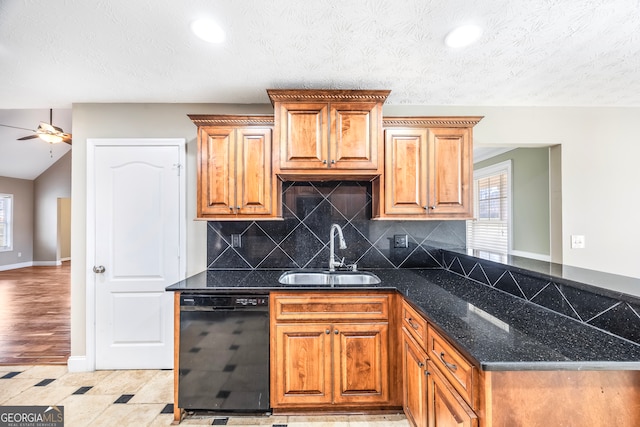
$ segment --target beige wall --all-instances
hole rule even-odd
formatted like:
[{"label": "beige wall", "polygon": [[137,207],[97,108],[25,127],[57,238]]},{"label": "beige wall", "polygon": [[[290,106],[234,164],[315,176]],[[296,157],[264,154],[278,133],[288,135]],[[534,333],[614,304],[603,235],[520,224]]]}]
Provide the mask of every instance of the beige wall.
[{"label": "beige wall", "polygon": [[35,205],[34,224],[34,265],[54,265],[59,262],[58,251],[58,198],[71,198],[71,186],[72,150],[66,154],[34,180],[34,201]]},{"label": "beige wall", "polygon": [[[475,144],[491,146],[541,146],[562,145],[562,210],[563,256],[565,264],[640,278],[640,265],[637,261],[636,242],[640,240],[640,229],[634,224],[640,205],[636,186],[640,179],[640,169],[635,164],[640,156],[640,148],[635,123],[640,115],[640,108],[563,108],[389,106],[384,107],[384,115],[481,115],[486,117],[475,127]],[[174,104],[73,104],[73,132],[74,138],[72,184],[72,322],[71,326],[72,355],[85,355],[85,276],[88,267],[85,262],[86,244],[84,232],[86,225],[86,138],[149,137],[187,138],[187,276],[206,269],[206,222],[195,221],[195,147],[196,129],[186,115],[214,113],[231,114],[272,114],[272,105]],[[566,243],[572,233],[586,235],[586,249],[572,250]]]},{"label": "beige wall", "polygon": [[[33,223],[34,201],[34,184],[32,180],[21,179],[5,177],[0,177],[0,193],[10,194],[14,194],[13,201],[14,226],[13,235],[13,251],[0,251],[0,270],[12,268],[17,265],[24,263],[31,265],[33,258]],[[21,256],[17,256],[20,252]]]}]

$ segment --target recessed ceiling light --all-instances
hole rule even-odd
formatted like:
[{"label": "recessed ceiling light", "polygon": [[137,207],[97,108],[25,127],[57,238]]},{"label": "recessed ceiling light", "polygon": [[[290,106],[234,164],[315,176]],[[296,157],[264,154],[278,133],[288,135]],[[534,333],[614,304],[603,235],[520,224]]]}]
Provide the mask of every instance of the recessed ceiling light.
[{"label": "recessed ceiling light", "polygon": [[473,43],[479,39],[482,34],[482,30],[479,26],[475,25],[465,25],[457,28],[453,30],[446,36],[445,40],[445,44],[450,47],[454,48],[458,48],[467,46]]},{"label": "recessed ceiling light", "polygon": [[195,35],[201,39],[210,43],[221,43],[225,41],[226,35],[224,31],[218,24],[213,21],[209,19],[199,19],[191,23],[191,29]]}]

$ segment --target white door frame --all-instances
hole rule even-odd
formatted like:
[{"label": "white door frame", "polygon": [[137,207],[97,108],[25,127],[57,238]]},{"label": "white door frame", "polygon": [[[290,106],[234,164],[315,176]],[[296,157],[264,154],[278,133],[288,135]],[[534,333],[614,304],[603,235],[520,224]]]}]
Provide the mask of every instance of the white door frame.
[{"label": "white door frame", "polygon": [[184,168],[186,159],[186,140],[182,138],[88,138],[87,143],[87,162],[86,233],[86,297],[85,301],[86,319],[86,364],[83,370],[90,371],[95,371],[96,361],[96,312],[95,307],[96,285],[95,274],[92,269],[95,264],[95,203],[97,195],[91,190],[95,187],[95,148],[101,146],[179,146],[180,160],[180,192],[179,211],[180,223],[179,227],[180,243],[179,277],[184,280],[186,269],[186,180]]}]

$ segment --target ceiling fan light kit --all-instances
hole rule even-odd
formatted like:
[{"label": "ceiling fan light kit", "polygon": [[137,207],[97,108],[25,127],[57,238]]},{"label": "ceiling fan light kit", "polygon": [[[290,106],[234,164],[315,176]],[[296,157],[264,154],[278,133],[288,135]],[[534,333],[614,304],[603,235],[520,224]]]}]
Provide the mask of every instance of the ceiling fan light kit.
[{"label": "ceiling fan light kit", "polygon": [[59,135],[46,133],[38,133],[38,137],[44,141],[45,141],[52,144],[59,143],[63,141],[63,137]]}]

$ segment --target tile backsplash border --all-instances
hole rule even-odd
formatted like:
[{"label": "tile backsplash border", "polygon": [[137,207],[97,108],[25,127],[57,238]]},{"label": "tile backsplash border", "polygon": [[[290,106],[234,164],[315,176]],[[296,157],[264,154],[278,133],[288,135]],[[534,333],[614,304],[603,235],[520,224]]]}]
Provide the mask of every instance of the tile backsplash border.
[{"label": "tile backsplash border", "polygon": [[533,272],[529,272],[523,269],[442,249],[440,259],[444,269],[473,281],[510,294],[514,296],[545,308],[584,324],[594,327],[640,345],[640,300],[629,296],[618,298],[605,292],[600,293],[590,290],[590,286],[559,279]]}]

